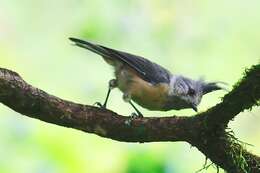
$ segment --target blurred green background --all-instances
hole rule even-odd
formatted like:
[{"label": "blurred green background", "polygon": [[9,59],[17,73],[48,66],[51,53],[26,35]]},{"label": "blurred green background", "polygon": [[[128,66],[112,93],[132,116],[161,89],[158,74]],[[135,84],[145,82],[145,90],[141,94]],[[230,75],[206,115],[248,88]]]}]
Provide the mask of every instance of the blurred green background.
[{"label": "blurred green background", "polygon": [[[241,76],[245,68],[259,62],[260,52],[260,0],[220,0],[216,1],[168,0],[57,0],[0,0],[0,67],[11,69],[17,72],[29,83],[59,97],[76,102],[87,104],[92,104],[97,101],[103,101],[107,90],[107,82],[114,76],[111,68],[98,56],[85,50],[72,46],[67,38],[72,36],[87,39],[107,46],[143,56],[166,67],[174,73],[180,73],[193,78],[203,77],[210,81],[223,81],[229,83],[231,87]],[[49,124],[20,115],[1,104],[0,109],[1,118],[0,125],[0,173],[71,173],[78,172],[101,173],[107,172],[112,173],[193,173],[201,168],[205,158],[197,149],[184,142],[166,143],[151,143],[139,144],[119,142],[74,130]],[[246,111],[237,116],[230,126],[241,140],[253,144],[247,148],[256,154],[260,155],[260,121],[260,108],[254,108],[250,112]],[[132,108],[121,100],[122,94],[116,89],[112,94],[108,107],[116,112],[127,115],[133,112]],[[225,91],[217,91],[204,97],[198,110],[203,111],[221,101]],[[140,108],[146,116],[193,115],[194,111],[190,110],[164,112],[152,112]],[[207,173],[216,172],[215,168],[210,168]]]}]

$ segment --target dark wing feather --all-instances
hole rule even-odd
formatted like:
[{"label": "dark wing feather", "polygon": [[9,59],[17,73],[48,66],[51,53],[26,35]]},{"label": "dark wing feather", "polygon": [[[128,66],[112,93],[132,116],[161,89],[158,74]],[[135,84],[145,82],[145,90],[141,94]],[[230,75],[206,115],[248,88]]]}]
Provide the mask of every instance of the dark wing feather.
[{"label": "dark wing feather", "polygon": [[152,84],[165,83],[169,83],[170,81],[170,77],[171,73],[167,70],[159,65],[148,60],[142,57],[113,49],[103,46],[91,43],[87,41],[82,40],[75,38],[71,38],[69,39],[77,44],[75,45],[85,48],[102,56],[106,59],[106,57],[113,58],[122,62],[130,67],[135,70],[140,77],[144,80]]},{"label": "dark wing feather", "polygon": [[167,70],[159,65],[148,60],[140,56],[135,55],[120,51],[119,51],[109,48],[102,46],[101,47],[108,51],[112,55],[118,59],[122,61],[131,67],[136,71],[137,71],[140,77],[146,81],[153,84],[164,83],[169,83],[170,79],[170,75],[171,73]]}]

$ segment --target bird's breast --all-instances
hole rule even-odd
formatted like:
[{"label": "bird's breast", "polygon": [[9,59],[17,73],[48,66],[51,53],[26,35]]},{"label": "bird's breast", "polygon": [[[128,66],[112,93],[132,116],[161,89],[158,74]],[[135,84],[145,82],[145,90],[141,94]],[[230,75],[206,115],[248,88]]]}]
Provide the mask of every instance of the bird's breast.
[{"label": "bird's breast", "polygon": [[132,70],[128,68],[122,68],[121,70],[117,70],[115,74],[118,82],[118,87],[123,93],[127,93],[132,96],[131,97],[133,101],[134,101],[141,106],[150,110],[160,110],[164,111],[166,110],[165,105],[166,105],[168,101],[169,85],[165,83],[161,83],[154,85],[147,82],[142,79]]}]

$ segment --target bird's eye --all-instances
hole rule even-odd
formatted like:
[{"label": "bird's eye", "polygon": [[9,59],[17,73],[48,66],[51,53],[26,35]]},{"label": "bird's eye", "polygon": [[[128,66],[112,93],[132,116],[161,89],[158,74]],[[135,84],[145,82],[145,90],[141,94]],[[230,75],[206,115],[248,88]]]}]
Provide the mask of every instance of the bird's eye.
[{"label": "bird's eye", "polygon": [[188,93],[188,95],[193,96],[195,94],[195,90],[191,88],[189,88]]}]

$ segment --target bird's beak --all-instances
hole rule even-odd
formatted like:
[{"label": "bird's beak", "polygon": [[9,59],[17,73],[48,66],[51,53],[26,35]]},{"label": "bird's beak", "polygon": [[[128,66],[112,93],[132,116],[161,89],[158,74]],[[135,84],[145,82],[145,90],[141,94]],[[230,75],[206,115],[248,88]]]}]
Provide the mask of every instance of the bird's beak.
[{"label": "bird's beak", "polygon": [[198,112],[198,110],[196,106],[197,105],[192,104],[191,107],[195,112]]}]

